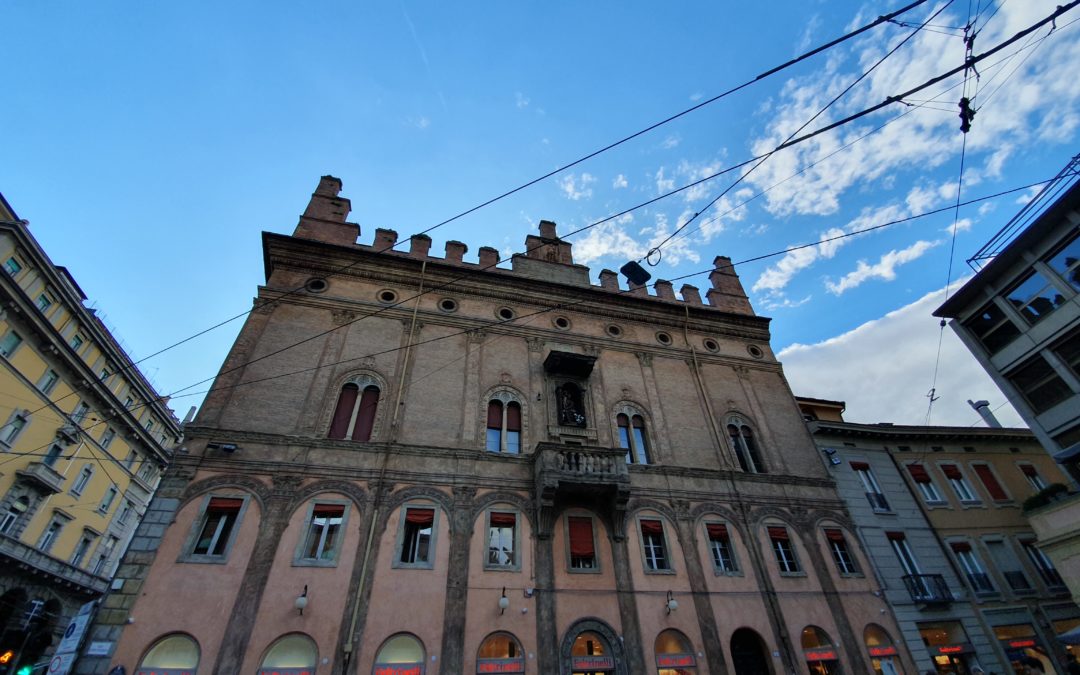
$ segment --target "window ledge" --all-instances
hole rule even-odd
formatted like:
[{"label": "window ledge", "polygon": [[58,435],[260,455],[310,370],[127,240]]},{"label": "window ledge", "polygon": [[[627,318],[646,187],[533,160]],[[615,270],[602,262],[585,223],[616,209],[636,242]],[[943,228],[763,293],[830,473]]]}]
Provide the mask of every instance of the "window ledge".
[{"label": "window ledge", "polygon": [[594,568],[567,568],[567,572],[571,574],[602,574],[602,569],[598,566]]},{"label": "window ledge", "polygon": [[646,574],[661,575],[674,575],[676,574],[675,570],[671,569],[651,569],[647,567],[643,570]]},{"label": "window ledge", "polygon": [[294,567],[336,568],[338,564],[336,557],[332,560],[321,560],[301,558],[293,560],[292,565]]},{"label": "window ledge", "polygon": [[485,564],[483,568],[484,571],[497,572],[508,572],[517,573],[521,571],[520,565],[491,565]]},{"label": "window ledge", "polygon": [[866,578],[864,574],[860,572],[841,572],[840,575],[841,578],[850,579],[859,579]]},{"label": "window ledge", "polygon": [[872,512],[876,515],[884,515],[895,516],[897,515],[895,511],[891,509],[879,509],[875,508]]},{"label": "window ledge", "polygon": [[780,574],[781,577],[792,578],[803,578],[807,577],[807,573],[804,571],[787,572],[781,571]]},{"label": "window ledge", "polygon": [[179,563],[212,564],[224,564],[228,561],[226,556],[210,556],[190,554],[184,554],[176,561]]},{"label": "window ledge", "polygon": [[966,509],[971,508],[985,508],[984,503],[980,500],[961,500],[961,504],[962,508]]},{"label": "window ledge", "polygon": [[724,570],[718,569],[714,567],[714,575],[718,577],[740,577],[745,576],[741,570]]},{"label": "window ledge", "polygon": [[419,570],[432,570],[434,567],[433,563],[403,563],[396,560],[392,565],[392,569]]}]

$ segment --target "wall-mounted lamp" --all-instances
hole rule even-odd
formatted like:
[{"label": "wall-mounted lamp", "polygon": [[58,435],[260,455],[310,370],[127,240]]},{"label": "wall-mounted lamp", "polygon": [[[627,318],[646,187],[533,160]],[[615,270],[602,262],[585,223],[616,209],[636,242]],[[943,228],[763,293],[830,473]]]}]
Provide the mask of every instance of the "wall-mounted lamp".
[{"label": "wall-mounted lamp", "polygon": [[825,454],[830,456],[836,454],[836,448],[826,447],[822,449],[824,453]]},{"label": "wall-mounted lamp", "polygon": [[296,597],[294,605],[297,610],[302,617],[304,609],[308,606],[308,586],[305,584],[302,594]]},{"label": "wall-mounted lamp", "polygon": [[669,590],[667,593],[667,599],[666,606],[667,614],[671,615],[670,614],[678,609],[678,601],[673,597],[673,593]]},{"label": "wall-mounted lamp", "polygon": [[498,601],[498,606],[500,610],[500,615],[504,614],[505,610],[509,607],[510,602],[505,593],[506,589],[507,588],[503,587],[501,596]]}]

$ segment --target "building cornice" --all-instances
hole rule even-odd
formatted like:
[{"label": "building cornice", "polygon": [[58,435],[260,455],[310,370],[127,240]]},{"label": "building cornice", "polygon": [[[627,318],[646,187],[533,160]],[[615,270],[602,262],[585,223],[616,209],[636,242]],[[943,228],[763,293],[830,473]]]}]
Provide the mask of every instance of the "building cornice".
[{"label": "building cornice", "polygon": [[811,434],[818,436],[826,435],[899,440],[912,440],[917,439],[947,441],[1017,441],[1037,443],[1034,434],[1027,429],[1015,428],[998,428],[894,425],[886,423],[880,424],[864,424],[845,422],[816,421],[807,422]]}]

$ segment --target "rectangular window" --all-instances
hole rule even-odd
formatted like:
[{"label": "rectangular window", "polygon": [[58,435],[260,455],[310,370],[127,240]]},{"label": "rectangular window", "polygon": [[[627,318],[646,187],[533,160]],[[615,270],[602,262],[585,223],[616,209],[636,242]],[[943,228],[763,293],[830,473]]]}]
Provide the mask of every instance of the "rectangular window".
[{"label": "rectangular window", "polygon": [[1051,347],[1053,351],[1064,364],[1066,364],[1075,376],[1080,377],[1080,330],[1076,330],[1062,339]]},{"label": "rectangular window", "polygon": [[1034,565],[1040,576],[1046,585],[1052,587],[1059,587],[1065,585],[1059,573],[1047,555],[1038,548],[1034,539],[1025,539],[1020,542],[1026,554]]},{"label": "rectangular window", "polygon": [[669,571],[671,567],[667,555],[664,537],[663,525],[660,520],[646,519],[641,519],[639,523],[645,562],[647,571]]},{"label": "rectangular window", "polygon": [[592,570],[598,568],[593,530],[593,522],[591,517],[575,516],[567,516],[570,562],[570,569],[575,570]]},{"label": "rectangular window", "polygon": [[145,430],[148,432],[152,432],[154,426],[154,422],[152,420],[148,419],[145,423]]},{"label": "rectangular window", "polygon": [[133,398],[129,397],[126,397],[124,405],[125,409],[129,409],[133,406],[134,402]]},{"label": "rectangular window", "polygon": [[501,512],[493,511],[488,513],[488,549],[486,566],[500,568],[515,568],[519,562],[516,555],[516,514],[511,512]]},{"label": "rectangular window", "polygon": [[940,467],[958,498],[964,503],[977,503],[980,501],[972,491],[958,466],[953,464],[942,464]]},{"label": "rectangular window", "polygon": [[100,550],[97,556],[93,571],[94,575],[104,575],[111,556],[119,541],[117,537],[113,536],[109,536]]},{"label": "rectangular window", "polygon": [[48,369],[39,381],[37,386],[42,393],[47,394],[51,393],[60,379],[60,375],[53,370]]},{"label": "rectangular window", "polygon": [[1036,271],[1032,272],[1005,294],[1006,300],[1013,305],[1028,323],[1034,325],[1043,319],[1059,306],[1065,302],[1063,294],[1054,287],[1043,275]]},{"label": "rectangular window", "polygon": [[858,574],[859,570],[858,566],[847,545],[841,529],[827,528],[824,531],[829,548],[832,553],[835,562],[841,574],[848,575]]},{"label": "rectangular window", "polygon": [[1076,290],[1080,291],[1080,234],[1075,234],[1062,247],[1046,258],[1046,263]]},{"label": "rectangular window", "polygon": [[110,510],[111,506],[118,494],[118,488],[114,485],[108,489],[98,509],[102,514],[106,513]]},{"label": "rectangular window", "polygon": [[849,463],[856,474],[863,486],[868,500],[875,512],[887,512],[891,510],[889,504],[867,462],[855,461]]},{"label": "rectangular window", "polygon": [[1011,501],[1009,496],[1004,489],[993,472],[990,466],[985,464],[973,464],[972,469],[982,482],[988,493],[995,502],[1002,502]]},{"label": "rectangular window", "polygon": [[909,473],[924,501],[928,504],[940,504],[944,502],[924,465],[920,464],[910,464],[906,466]]},{"label": "rectangular window", "polygon": [[90,412],[90,405],[84,402],[80,402],[71,414],[72,421],[76,424],[81,424]]},{"label": "rectangular window", "polygon": [[1046,411],[1074,394],[1069,387],[1057,374],[1042,355],[1036,355],[1007,375],[1008,380],[1017,388],[1034,411],[1038,414]]},{"label": "rectangular window", "polygon": [[243,498],[211,497],[207,505],[199,532],[192,549],[192,555],[221,557],[225,555],[234,529],[244,502]]},{"label": "rectangular window", "polygon": [[93,466],[85,465],[79,475],[74,482],[70,491],[72,495],[78,496],[82,494],[93,474]]},{"label": "rectangular window", "polygon": [[10,358],[14,353],[18,347],[22,344],[23,340],[19,334],[12,330],[9,330],[0,341],[0,356],[6,358]]},{"label": "rectangular window", "polygon": [[405,509],[405,514],[402,532],[400,554],[398,559],[401,564],[429,567],[433,564],[432,546],[435,512],[434,508],[422,508],[410,507]]},{"label": "rectangular window", "polygon": [[124,461],[124,465],[126,469],[131,470],[135,463],[138,457],[137,453],[134,449],[130,449],[128,454]]},{"label": "rectangular window", "polygon": [[113,429],[107,427],[103,433],[99,443],[103,449],[108,449],[115,437],[116,433]]},{"label": "rectangular window", "polygon": [[726,525],[718,523],[706,523],[706,531],[715,571],[719,573],[731,574],[738,571],[730,536]]},{"label": "rectangular window", "polygon": [[766,528],[773,548],[777,564],[782,574],[796,574],[800,572],[800,568],[786,528],[773,526]]},{"label": "rectangular window", "polygon": [[61,447],[55,444],[50,446],[50,447],[42,461],[47,466],[54,467],[61,455]]},{"label": "rectangular window", "polygon": [[1040,491],[1046,488],[1047,484],[1038,472],[1035,466],[1028,464],[1019,465],[1020,469],[1029,483],[1035,491]]},{"label": "rectangular window", "polygon": [[70,565],[80,568],[89,551],[97,537],[98,536],[85,530],[84,533],[76,547],[73,553]]},{"label": "rectangular window", "polygon": [[134,510],[134,505],[130,500],[125,500],[124,506],[120,512],[117,519],[117,523],[122,526],[127,524],[131,514]]},{"label": "rectangular window", "polygon": [[1022,570],[1022,566],[1004,540],[992,540],[984,542],[992,560],[1012,590],[1019,593],[1029,592],[1033,589],[1027,577]]},{"label": "rectangular window", "polygon": [[921,573],[917,560],[906,541],[906,535],[902,532],[885,532],[886,536],[898,559],[906,575],[918,575]]},{"label": "rectangular window", "polygon": [[36,306],[38,307],[40,311],[45,312],[53,303],[52,299],[46,294],[42,292],[39,296],[36,302]]},{"label": "rectangular window", "polygon": [[340,504],[317,504],[313,505],[309,524],[303,548],[302,560],[313,561],[331,562],[336,559],[340,545],[343,524],[345,516],[345,506]]},{"label": "rectangular window", "polygon": [[84,343],[84,339],[80,335],[76,334],[72,338],[69,344],[74,351],[78,352],[78,351]]},{"label": "rectangular window", "polygon": [[970,586],[975,593],[980,594],[994,593],[996,589],[971,546],[966,542],[952,542],[950,545]]},{"label": "rectangular window", "polygon": [[1017,327],[1005,314],[1003,310],[994,303],[990,303],[965,322],[964,325],[992,356],[1009,344],[1020,335],[1020,331]]},{"label": "rectangular window", "polygon": [[14,276],[18,274],[22,270],[22,266],[15,257],[9,257],[4,264],[4,269],[9,275]]},{"label": "rectangular window", "polygon": [[49,553],[51,549],[63,528],[70,519],[60,514],[54,514],[52,519],[39,540],[37,548],[45,553]]},{"label": "rectangular window", "polygon": [[0,442],[10,447],[14,442],[22,431],[27,425],[28,421],[25,415],[16,413],[4,427],[0,428]]}]

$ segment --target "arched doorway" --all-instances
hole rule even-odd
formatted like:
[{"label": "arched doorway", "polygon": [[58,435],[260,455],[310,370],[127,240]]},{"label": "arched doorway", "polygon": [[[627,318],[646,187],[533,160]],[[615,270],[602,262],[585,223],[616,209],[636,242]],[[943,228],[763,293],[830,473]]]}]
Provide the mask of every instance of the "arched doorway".
[{"label": "arched doorway", "polygon": [[864,641],[873,666],[875,675],[901,675],[902,670],[899,664],[897,649],[888,633],[880,626],[873,624],[868,624],[864,631]]},{"label": "arched doorway", "polygon": [[730,645],[734,675],[772,675],[772,670],[766,646],[761,637],[753,630],[749,628],[740,628],[733,633]]},{"label": "arched doorway", "polygon": [[668,629],[661,632],[655,640],[654,647],[658,675],[694,675],[697,671],[696,657],[692,646],[686,636],[674,629]]},{"label": "arched doorway", "polygon": [[274,642],[267,651],[262,660],[258,675],[313,675],[317,666],[318,656],[317,646],[311,638],[305,634],[293,633],[281,637]]},{"label": "arched doorway", "polygon": [[525,673],[525,657],[520,643],[512,634],[504,632],[496,632],[485,638],[478,651],[476,672],[480,674],[489,673]]},{"label": "arched doorway", "polygon": [[413,635],[406,633],[399,633],[388,638],[379,649],[373,667],[373,675],[402,675],[414,673],[421,675],[425,672],[426,659],[424,647],[421,641]]},{"label": "arched doorway", "polygon": [[593,619],[587,619],[576,622],[564,635],[560,652],[560,674],[565,675],[629,675],[621,645],[617,635],[606,623]]},{"label": "arched doorway", "polygon": [[838,675],[841,671],[837,650],[830,637],[824,630],[816,626],[810,625],[803,629],[801,637],[801,644],[809,671],[813,675]]}]

